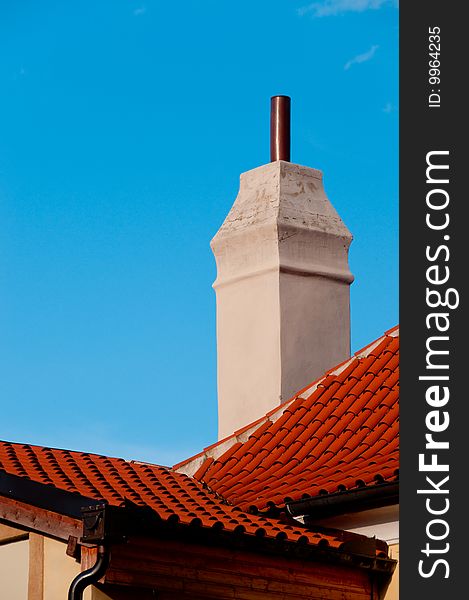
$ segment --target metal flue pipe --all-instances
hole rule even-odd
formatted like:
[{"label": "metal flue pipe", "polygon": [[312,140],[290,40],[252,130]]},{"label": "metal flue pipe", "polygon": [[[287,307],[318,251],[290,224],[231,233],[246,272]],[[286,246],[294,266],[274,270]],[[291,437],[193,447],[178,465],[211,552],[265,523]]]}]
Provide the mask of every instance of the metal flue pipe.
[{"label": "metal flue pipe", "polygon": [[281,160],[290,162],[290,147],[291,141],[290,126],[291,100],[290,96],[278,95],[271,97],[270,135],[270,152],[271,162]]}]

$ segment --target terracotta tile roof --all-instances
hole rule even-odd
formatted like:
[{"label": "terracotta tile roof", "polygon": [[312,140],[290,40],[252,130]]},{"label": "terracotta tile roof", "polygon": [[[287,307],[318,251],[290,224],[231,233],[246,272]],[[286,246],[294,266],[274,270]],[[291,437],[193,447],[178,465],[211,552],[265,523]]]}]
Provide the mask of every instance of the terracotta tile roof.
[{"label": "terracotta tile roof", "polygon": [[254,507],[263,510],[273,505],[282,506],[286,501],[345,490],[397,479],[399,456],[399,331],[396,327],[309,386],[288,402],[270,412],[266,416],[205,450],[194,457],[174,466],[177,471],[187,473],[230,501],[246,510]]},{"label": "terracotta tile roof", "polygon": [[[0,470],[8,474],[18,476],[65,491],[101,501],[105,500],[112,506],[124,506],[127,500],[138,506],[151,508],[163,521],[175,522],[256,536],[340,550],[350,538],[350,534],[325,532],[317,533],[301,526],[246,513],[236,507],[227,504],[213,493],[208,491],[197,481],[183,474],[175,472],[165,467],[92,454],[5,442],[0,442]],[[377,550],[378,556],[386,556],[381,551]]]}]

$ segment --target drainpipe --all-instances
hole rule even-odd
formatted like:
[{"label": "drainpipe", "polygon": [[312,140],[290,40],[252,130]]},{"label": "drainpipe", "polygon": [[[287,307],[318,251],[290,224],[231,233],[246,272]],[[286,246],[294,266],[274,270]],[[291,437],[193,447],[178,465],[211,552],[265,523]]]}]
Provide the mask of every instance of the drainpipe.
[{"label": "drainpipe", "polygon": [[110,552],[108,547],[101,544],[98,548],[98,555],[97,560],[94,566],[82,572],[74,578],[70,586],[68,593],[68,600],[82,600],[85,589],[91,585],[98,582],[105,573],[109,564]]},{"label": "drainpipe", "polygon": [[110,550],[111,542],[123,541],[122,526],[122,522],[115,517],[119,510],[109,506],[105,502],[100,504],[87,506],[81,508],[83,527],[83,533],[81,541],[86,544],[96,545],[98,548],[97,559],[94,566],[82,572],[74,578],[69,588],[68,595],[68,600],[82,600],[84,591],[89,586],[99,581],[105,574],[110,562]]}]

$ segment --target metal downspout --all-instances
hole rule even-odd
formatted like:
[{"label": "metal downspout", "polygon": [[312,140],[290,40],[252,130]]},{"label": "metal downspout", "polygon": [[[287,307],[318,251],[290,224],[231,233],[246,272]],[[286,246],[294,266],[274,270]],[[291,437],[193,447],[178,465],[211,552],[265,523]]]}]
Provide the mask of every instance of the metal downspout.
[{"label": "metal downspout", "polygon": [[102,545],[98,546],[98,555],[97,560],[94,566],[82,572],[74,578],[70,586],[68,593],[68,600],[82,600],[84,591],[86,588],[94,583],[98,582],[105,573],[109,564],[110,554],[109,547]]}]

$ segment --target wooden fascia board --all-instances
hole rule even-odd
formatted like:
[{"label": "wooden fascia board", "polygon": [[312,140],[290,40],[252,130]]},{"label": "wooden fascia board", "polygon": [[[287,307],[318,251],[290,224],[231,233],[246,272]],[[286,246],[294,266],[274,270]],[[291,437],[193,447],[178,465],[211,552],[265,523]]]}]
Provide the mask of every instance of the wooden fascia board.
[{"label": "wooden fascia board", "polygon": [[196,596],[216,599],[235,597],[280,600],[310,597],[313,590],[324,600],[362,600],[372,598],[373,573],[365,570],[344,565],[307,561],[286,557],[261,555],[253,552],[203,546],[176,541],[138,538],[129,540],[126,544],[116,545],[112,548],[110,565],[105,577],[106,584],[125,586],[135,586],[158,589],[159,593],[176,593],[182,598]]},{"label": "wooden fascia board", "polygon": [[0,521],[11,526],[24,529],[28,531],[33,531],[47,536],[66,541],[68,540],[69,536],[80,538],[82,534],[82,521],[77,519],[28,504],[8,497],[0,496]]}]

